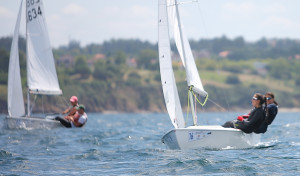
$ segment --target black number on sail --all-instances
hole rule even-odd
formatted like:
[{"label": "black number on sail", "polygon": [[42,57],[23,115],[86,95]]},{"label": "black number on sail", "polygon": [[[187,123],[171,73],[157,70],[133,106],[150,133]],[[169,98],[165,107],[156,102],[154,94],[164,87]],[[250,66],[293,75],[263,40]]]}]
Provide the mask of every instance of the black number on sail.
[{"label": "black number on sail", "polygon": [[41,15],[42,15],[42,12],[40,6],[38,8],[38,14]]},{"label": "black number on sail", "polygon": [[31,11],[28,11],[28,20],[31,21],[32,20]]},{"label": "black number on sail", "polygon": [[34,8],[31,9],[33,10],[28,10],[28,15],[27,22],[31,21],[36,18],[37,18],[38,15],[42,15],[42,12],[40,7],[39,5],[37,10]]},{"label": "black number on sail", "polygon": [[37,16],[36,10],[33,8],[32,11],[34,15],[33,18],[35,19]]},{"label": "black number on sail", "polygon": [[35,4],[40,3],[40,0],[27,0],[27,7],[33,6]]}]

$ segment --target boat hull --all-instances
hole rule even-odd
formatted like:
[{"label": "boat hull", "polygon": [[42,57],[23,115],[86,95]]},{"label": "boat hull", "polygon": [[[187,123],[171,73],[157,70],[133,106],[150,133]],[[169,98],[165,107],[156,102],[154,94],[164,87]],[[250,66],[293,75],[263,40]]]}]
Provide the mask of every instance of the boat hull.
[{"label": "boat hull", "polygon": [[182,149],[205,148],[218,149],[231,148],[248,148],[254,146],[260,142],[260,135],[256,134],[247,134],[238,129],[228,128],[224,128],[221,126],[190,126],[192,127],[173,129],[163,136],[162,141],[170,149]]},{"label": "boat hull", "polygon": [[5,124],[7,128],[12,129],[33,129],[50,128],[54,128],[63,127],[59,121],[54,120],[50,118],[31,117],[6,117],[5,120]]}]

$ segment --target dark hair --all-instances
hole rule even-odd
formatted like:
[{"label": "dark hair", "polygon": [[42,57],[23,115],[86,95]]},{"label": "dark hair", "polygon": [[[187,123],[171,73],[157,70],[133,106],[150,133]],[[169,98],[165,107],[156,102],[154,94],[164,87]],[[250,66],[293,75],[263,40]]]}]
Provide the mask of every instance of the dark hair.
[{"label": "dark hair", "polygon": [[261,102],[259,104],[261,105],[265,103],[266,102],[264,96],[263,95],[259,93],[255,93],[254,96]]},{"label": "dark hair", "polygon": [[264,96],[266,97],[267,95],[272,97],[274,100],[274,104],[278,105],[279,104],[275,101],[275,97],[273,93],[271,92],[267,92],[267,94],[266,92]]},{"label": "dark hair", "polygon": [[275,97],[273,93],[272,92],[268,92],[266,93],[265,93],[264,97],[265,101],[265,105],[266,117],[267,122],[269,123],[269,119],[268,116],[269,118],[269,113],[267,104],[266,97],[267,95],[273,98],[274,100],[274,105],[275,103],[278,107],[278,103],[275,101]]}]

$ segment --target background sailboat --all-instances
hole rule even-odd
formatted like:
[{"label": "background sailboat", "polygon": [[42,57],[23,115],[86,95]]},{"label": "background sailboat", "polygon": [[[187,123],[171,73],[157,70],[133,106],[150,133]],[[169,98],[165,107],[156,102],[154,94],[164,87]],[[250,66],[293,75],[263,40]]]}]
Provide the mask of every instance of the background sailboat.
[{"label": "background sailboat", "polygon": [[[158,40],[160,70],[163,92],[168,113],[175,129],[172,130],[163,136],[162,141],[164,143],[171,149],[183,149],[204,147],[211,148],[224,148],[229,146],[233,147],[242,148],[252,146],[259,141],[259,136],[252,134],[246,134],[237,129],[224,128],[220,126],[198,126],[195,108],[193,105],[193,100],[197,95],[204,98],[204,103],[201,105],[204,105],[208,95],[204,89],[199,76],[189,43],[184,33],[180,18],[177,0],[159,0],[159,42]],[[193,126],[186,127],[178,94],[176,84],[172,67],[172,63],[170,51],[170,44],[169,29],[173,26],[174,37],[177,49],[179,53],[186,72],[189,102],[191,106],[191,110],[193,118]]]},{"label": "background sailboat", "polygon": [[21,20],[23,1],[21,3],[18,15],[13,38],[10,56],[8,79],[8,112],[9,116],[6,118],[7,124],[9,128],[31,128],[52,127],[61,126],[59,122],[43,118],[31,117],[31,111],[30,94],[39,95],[41,94],[46,95],[62,95],[62,92],[59,86],[53,55],[45,22],[43,5],[42,0],[38,0],[36,1],[26,1],[26,38],[27,72],[27,84],[28,88],[27,93],[27,114],[25,115],[24,103],[21,82],[18,49],[18,43],[19,31]]}]

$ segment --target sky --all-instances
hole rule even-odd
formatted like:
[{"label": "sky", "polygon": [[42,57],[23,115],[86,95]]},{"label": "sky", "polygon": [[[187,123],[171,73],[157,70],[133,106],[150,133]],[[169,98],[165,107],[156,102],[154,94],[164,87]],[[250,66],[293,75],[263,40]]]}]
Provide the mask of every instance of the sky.
[{"label": "sky", "polygon": [[[152,43],[156,43],[158,34],[158,0],[44,0],[44,5],[45,17],[52,47],[58,47],[62,45],[66,45],[73,40],[79,41],[82,46],[93,43],[99,44],[112,39],[139,39],[143,41],[148,41]],[[247,41],[256,41],[264,37],[268,39],[275,38],[281,38],[300,39],[300,15],[299,11],[300,5],[300,0],[225,0],[197,0],[179,0],[179,2],[187,2],[181,4],[179,8],[188,38],[196,40],[203,39],[210,39],[223,36],[224,35],[231,39],[242,36]],[[0,37],[12,36],[21,0],[0,0]],[[21,35],[25,35],[25,10],[23,9],[23,19],[20,31]]]}]

